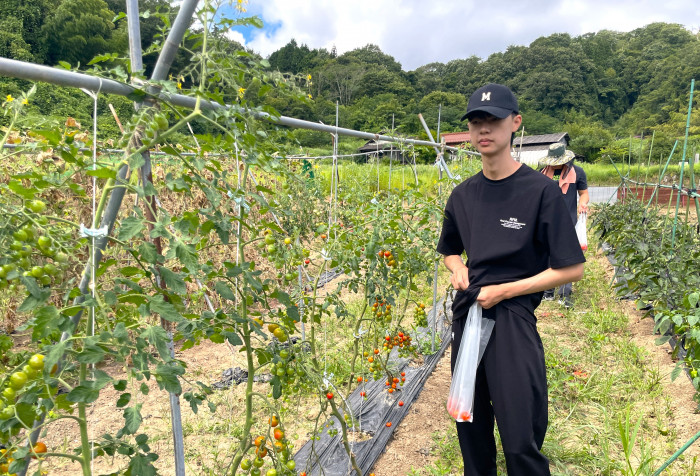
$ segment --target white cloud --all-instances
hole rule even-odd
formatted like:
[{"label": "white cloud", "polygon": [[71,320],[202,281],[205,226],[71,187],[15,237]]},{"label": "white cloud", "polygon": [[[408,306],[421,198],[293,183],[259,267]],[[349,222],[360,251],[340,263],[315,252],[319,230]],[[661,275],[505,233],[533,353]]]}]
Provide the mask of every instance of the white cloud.
[{"label": "white cloud", "polygon": [[666,0],[663,5],[651,0],[506,0],[486,2],[471,0],[356,0],[352,2],[333,0],[250,0],[251,11],[258,10],[267,26],[276,25],[276,30],[270,34],[268,28],[255,34],[246,45],[266,57],[293,39],[312,48],[331,48],[335,45],[339,54],[373,43],[400,62],[406,71],[434,61],[445,62],[474,55],[485,59],[492,53],[505,51],[509,45],[528,45],[537,38],[555,33],[568,33],[573,36],[605,29],[616,31],[629,31],[656,21],[679,23],[696,32],[700,27],[700,11],[691,0]]}]

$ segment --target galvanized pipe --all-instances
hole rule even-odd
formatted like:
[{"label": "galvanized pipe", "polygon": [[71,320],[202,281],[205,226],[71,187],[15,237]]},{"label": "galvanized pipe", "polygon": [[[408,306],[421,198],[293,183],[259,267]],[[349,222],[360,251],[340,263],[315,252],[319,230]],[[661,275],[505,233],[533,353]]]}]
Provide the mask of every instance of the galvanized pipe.
[{"label": "galvanized pipe", "polygon": [[[43,82],[68,87],[76,87],[92,91],[123,96],[130,96],[137,88],[114,80],[92,76],[82,73],[70,71],[0,57],[0,75],[33,81]],[[332,126],[285,116],[276,117],[264,112],[256,111],[251,111],[236,105],[224,105],[201,98],[200,107],[205,110],[224,109],[234,109],[246,114],[251,114],[259,119],[263,119],[281,125],[296,128],[300,128],[371,140],[383,140],[437,148],[440,144],[430,141],[394,137]],[[182,95],[159,92],[155,96],[161,100],[177,106],[194,109],[196,102],[196,98]],[[454,147],[446,147],[447,150],[454,152],[459,150]],[[473,155],[479,155],[472,152],[467,152]]]},{"label": "galvanized pipe", "polygon": [[180,9],[162,49],[151,77],[154,80],[165,80],[167,76],[185,33],[194,15],[195,10],[199,0],[184,0],[180,7]]}]

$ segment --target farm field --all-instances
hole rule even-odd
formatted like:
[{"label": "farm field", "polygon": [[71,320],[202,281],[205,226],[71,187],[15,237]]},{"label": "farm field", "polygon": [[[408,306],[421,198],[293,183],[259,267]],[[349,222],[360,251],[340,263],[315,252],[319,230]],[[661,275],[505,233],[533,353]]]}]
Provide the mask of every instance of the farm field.
[{"label": "farm field", "polygon": [[[330,90],[333,79],[301,70],[288,74],[252,52],[237,47],[222,33],[234,27],[259,27],[260,18],[244,18],[246,1],[230,2],[235,18],[220,16],[220,3],[183,0],[176,11],[115,16],[124,45],[143,19],[154,43],[143,53],[138,41],[129,42],[129,55],[99,54],[81,68],[57,59],[57,67],[0,57],[0,66],[13,90],[3,93],[0,141],[0,476],[53,475],[224,475],[267,476],[463,474],[454,425],[444,407],[449,386],[450,290],[448,273],[435,251],[447,198],[455,185],[480,170],[481,161],[473,152],[435,141],[425,118],[413,110],[450,98],[455,103],[444,110],[454,129],[463,98],[456,93],[432,95],[429,101],[386,93],[376,109],[370,93],[355,101],[367,109],[350,109],[353,90],[345,91],[347,103],[313,96]],[[700,413],[700,275],[695,270],[700,255],[699,200],[693,167],[631,164],[632,152],[609,132],[597,124],[578,131],[591,159],[606,150],[628,164],[586,164],[590,184],[625,190],[614,203],[596,203],[588,222],[588,264],[570,310],[548,301],[537,310],[549,380],[550,426],[544,448],[554,475],[693,475],[698,473]],[[396,87],[392,74],[360,82],[367,64],[382,65],[388,58],[371,45],[350,62],[358,67],[344,84]],[[657,186],[661,201],[636,200],[631,188]],[[659,138],[662,148],[679,145],[678,133],[670,124]],[[339,115],[355,124],[371,124],[376,133],[338,127]],[[588,124],[590,115],[571,110],[572,126]],[[53,101],[61,102],[49,118],[37,112]],[[430,84],[418,79],[402,88],[408,93]],[[543,128],[555,117],[542,113],[533,115]],[[395,127],[394,105],[404,110],[402,125]],[[678,125],[682,113],[659,107]],[[292,111],[310,120],[282,115],[276,110]],[[440,134],[442,103],[435,118]],[[336,71],[347,71],[343,55]]]}]

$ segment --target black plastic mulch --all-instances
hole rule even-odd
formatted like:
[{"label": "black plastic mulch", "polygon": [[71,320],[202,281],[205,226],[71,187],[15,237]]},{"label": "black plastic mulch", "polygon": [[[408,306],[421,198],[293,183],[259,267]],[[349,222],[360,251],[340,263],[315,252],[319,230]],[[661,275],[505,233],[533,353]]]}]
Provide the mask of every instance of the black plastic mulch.
[{"label": "black plastic mulch", "polygon": [[[405,371],[406,383],[390,395],[386,390],[384,379],[377,381],[370,381],[358,387],[350,396],[346,397],[353,414],[357,431],[350,432],[349,437],[353,454],[363,475],[368,474],[384,450],[395,429],[407,413],[451,341],[451,326],[446,323],[443,309],[451,310],[451,300],[442,300],[437,306],[439,347],[434,354],[427,355],[420,367],[411,366],[409,359],[399,358],[395,348],[390,357],[390,365],[394,364],[398,372]],[[341,476],[355,474],[342,442],[342,433],[339,422],[332,418],[325,422],[319,439],[308,441],[294,456],[297,471],[304,471],[309,475]],[[419,328],[416,338],[422,342],[431,337],[429,328]],[[435,314],[432,310],[427,314],[429,325],[433,325]],[[329,424],[331,430],[337,430],[337,434],[333,436],[329,435]],[[336,400],[340,398],[339,392],[334,389]],[[365,399],[360,394],[363,390],[367,394]],[[400,407],[398,401],[403,401],[404,405]],[[445,404],[437,400],[436,405]],[[390,421],[391,427],[385,426]]]}]

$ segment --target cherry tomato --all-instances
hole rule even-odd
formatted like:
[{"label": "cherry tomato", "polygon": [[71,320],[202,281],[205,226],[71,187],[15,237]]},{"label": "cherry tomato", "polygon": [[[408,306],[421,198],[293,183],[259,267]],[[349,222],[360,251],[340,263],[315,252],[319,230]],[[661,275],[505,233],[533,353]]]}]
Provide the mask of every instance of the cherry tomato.
[{"label": "cherry tomato", "polygon": [[277,428],[275,428],[273,434],[274,438],[277,440],[282,440],[284,437],[284,433],[281,429]]},{"label": "cherry tomato", "polygon": [[10,387],[15,390],[18,390],[24,387],[27,382],[28,378],[27,374],[22,371],[14,372],[10,377]]},{"label": "cherry tomato", "polygon": [[331,392],[328,392],[326,395],[328,400],[332,400],[334,396],[335,395]]},{"label": "cherry tomato", "polygon": [[35,200],[31,200],[28,204],[27,202],[27,208],[36,213],[40,213],[44,211],[46,209],[46,205],[43,201],[36,199]]}]

